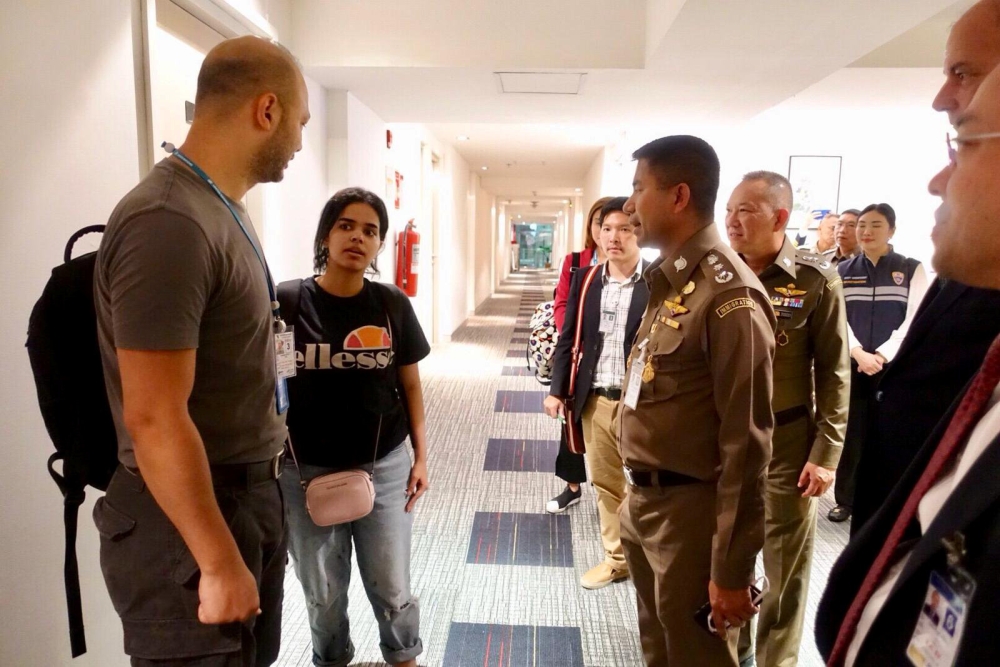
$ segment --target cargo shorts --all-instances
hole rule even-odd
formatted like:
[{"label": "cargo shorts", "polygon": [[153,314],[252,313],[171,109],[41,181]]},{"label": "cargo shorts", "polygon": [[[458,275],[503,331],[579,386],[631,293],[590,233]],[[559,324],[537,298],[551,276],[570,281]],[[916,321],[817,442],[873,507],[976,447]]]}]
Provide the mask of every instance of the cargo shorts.
[{"label": "cargo shorts", "polygon": [[109,595],[124,627],[124,648],[134,666],[251,667],[271,665],[278,658],[286,551],[283,498],[276,479],[247,488],[215,488],[217,502],[244,560],[258,584],[262,614],[247,622],[218,625],[204,625],[197,618],[200,572],[197,564],[175,527],[160,508],[139,475],[119,465],[105,496],[97,501],[92,515],[100,535],[100,562]]}]

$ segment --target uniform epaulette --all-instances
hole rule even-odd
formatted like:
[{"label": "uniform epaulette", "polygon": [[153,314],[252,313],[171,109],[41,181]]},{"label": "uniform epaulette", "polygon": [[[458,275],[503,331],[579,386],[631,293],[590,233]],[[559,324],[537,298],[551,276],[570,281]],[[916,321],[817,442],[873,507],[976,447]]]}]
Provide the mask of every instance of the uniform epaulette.
[{"label": "uniform epaulette", "polygon": [[811,267],[819,272],[826,280],[828,289],[832,289],[841,283],[840,275],[836,266],[826,256],[796,249],[796,261],[798,265]]},{"label": "uniform epaulette", "polygon": [[706,254],[700,264],[703,271],[711,280],[710,284],[715,288],[721,290],[742,284],[739,268],[735,265],[723,253],[712,250]]}]

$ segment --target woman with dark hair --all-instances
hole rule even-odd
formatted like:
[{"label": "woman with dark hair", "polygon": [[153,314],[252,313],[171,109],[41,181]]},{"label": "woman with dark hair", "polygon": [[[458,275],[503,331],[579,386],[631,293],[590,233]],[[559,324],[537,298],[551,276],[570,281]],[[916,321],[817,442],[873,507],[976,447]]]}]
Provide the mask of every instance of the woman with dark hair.
[{"label": "woman with dark hair", "polygon": [[[553,312],[557,330],[562,331],[565,313],[573,273],[580,268],[586,268],[602,263],[605,259],[604,253],[598,242],[601,228],[600,215],[603,207],[612,197],[603,197],[594,202],[584,223],[585,246],[582,251],[567,254],[562,263],[554,299]],[[567,483],[563,491],[546,503],[546,510],[551,513],[560,513],[580,502],[582,494],[579,486],[587,480],[584,455],[571,453],[562,437],[556,461],[555,474]]]},{"label": "woman with dark hair", "polygon": [[[425,417],[418,365],[430,349],[407,296],[393,286],[371,281],[365,277],[382,248],[390,224],[384,203],[374,193],[351,187],[336,193],[322,211],[314,243],[315,277],[280,285],[279,293],[287,323],[294,326],[297,375],[288,382],[290,404],[287,425],[301,473],[291,464],[279,480],[286,500],[290,552],[306,597],[313,642],[313,662],[318,665],[347,665],[354,657],[347,614],[352,545],[356,548],[359,571],[379,626],[381,651],[387,664],[411,666],[423,649],[419,633],[419,607],[410,590],[411,509],[428,487]],[[371,513],[353,522],[323,527],[314,524],[307,510],[301,481],[350,468],[371,471],[376,495]],[[403,444],[409,435],[414,452],[413,462]]]},{"label": "woman with dark hair", "polygon": [[848,333],[852,367],[850,407],[846,437],[836,476],[835,489],[836,506],[827,515],[831,521],[840,522],[850,517],[853,505],[856,471],[864,438],[869,402],[886,366],[892,361],[928,288],[927,276],[921,262],[895,252],[890,242],[896,230],[896,213],[889,204],[870,204],[862,210],[857,226],[857,235],[861,252],[852,259],[841,262],[837,267],[843,281],[849,329]]}]

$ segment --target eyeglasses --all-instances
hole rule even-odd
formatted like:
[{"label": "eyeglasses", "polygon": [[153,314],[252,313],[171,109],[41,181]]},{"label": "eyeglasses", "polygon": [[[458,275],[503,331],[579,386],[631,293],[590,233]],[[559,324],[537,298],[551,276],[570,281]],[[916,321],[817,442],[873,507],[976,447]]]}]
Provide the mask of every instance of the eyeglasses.
[{"label": "eyeglasses", "polygon": [[948,149],[948,156],[950,161],[954,163],[956,159],[958,148],[969,142],[1000,138],[1000,132],[990,132],[984,133],[952,137],[950,133],[946,133],[946,141]]}]

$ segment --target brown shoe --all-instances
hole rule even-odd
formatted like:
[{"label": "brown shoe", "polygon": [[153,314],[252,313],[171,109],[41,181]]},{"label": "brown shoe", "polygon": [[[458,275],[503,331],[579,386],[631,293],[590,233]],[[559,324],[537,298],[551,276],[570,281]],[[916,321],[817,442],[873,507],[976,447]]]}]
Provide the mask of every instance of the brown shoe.
[{"label": "brown shoe", "polygon": [[625,568],[616,568],[606,562],[602,562],[583,575],[580,580],[581,586],[589,590],[594,590],[602,588],[616,581],[629,578],[629,571]]}]

